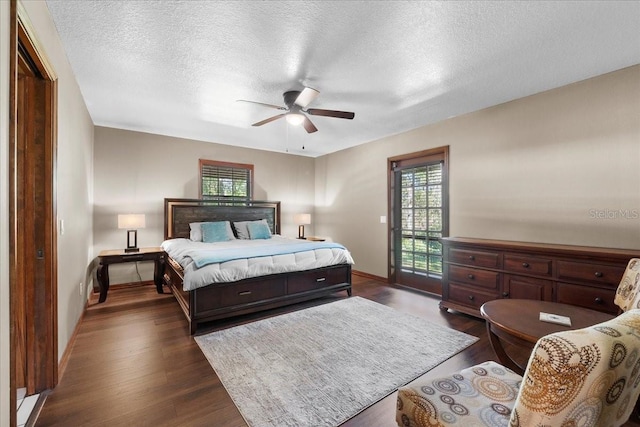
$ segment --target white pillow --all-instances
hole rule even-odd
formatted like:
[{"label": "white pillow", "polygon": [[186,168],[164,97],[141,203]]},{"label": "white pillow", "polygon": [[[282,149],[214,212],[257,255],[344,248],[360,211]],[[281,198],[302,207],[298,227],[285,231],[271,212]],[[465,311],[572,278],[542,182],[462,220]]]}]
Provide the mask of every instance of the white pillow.
[{"label": "white pillow", "polygon": [[261,220],[253,221],[245,221],[233,222],[233,225],[236,231],[238,239],[244,239],[248,240],[251,239],[250,234],[248,228],[248,224],[254,222],[260,223],[264,223],[267,227],[271,233],[271,230],[265,218]]},{"label": "white pillow", "polygon": [[[208,222],[195,222],[189,224],[190,228],[190,240],[197,242],[203,241],[203,237],[201,227],[201,225]],[[236,238],[234,234],[229,221],[224,221],[226,224],[227,233],[229,240],[235,240]]]}]

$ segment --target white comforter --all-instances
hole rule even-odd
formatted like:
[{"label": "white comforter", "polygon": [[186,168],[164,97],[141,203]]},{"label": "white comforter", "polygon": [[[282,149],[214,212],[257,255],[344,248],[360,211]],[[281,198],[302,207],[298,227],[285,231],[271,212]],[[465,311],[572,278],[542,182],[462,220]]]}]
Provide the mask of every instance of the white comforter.
[{"label": "white comforter", "polygon": [[348,250],[336,248],[323,248],[281,255],[262,256],[255,258],[247,258],[212,264],[197,268],[189,254],[193,249],[210,250],[217,250],[221,248],[235,249],[245,247],[289,245],[293,243],[308,244],[307,240],[288,239],[274,234],[270,240],[244,240],[238,239],[225,242],[210,243],[196,242],[183,238],[167,240],[162,243],[162,247],[169,255],[173,259],[182,266],[184,274],[183,289],[188,291],[214,283],[232,282],[248,278],[285,272],[309,270],[339,264],[355,264]]}]

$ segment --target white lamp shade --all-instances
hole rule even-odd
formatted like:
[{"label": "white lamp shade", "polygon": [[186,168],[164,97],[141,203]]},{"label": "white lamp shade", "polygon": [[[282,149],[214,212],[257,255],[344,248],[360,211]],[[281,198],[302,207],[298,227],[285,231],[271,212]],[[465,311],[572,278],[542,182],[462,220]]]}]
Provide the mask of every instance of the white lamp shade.
[{"label": "white lamp shade", "polygon": [[299,214],[295,214],[294,216],[294,220],[295,224],[302,225],[306,225],[311,224],[311,215],[307,213],[303,213]]},{"label": "white lamp shade", "polygon": [[303,115],[294,113],[289,113],[285,116],[288,123],[295,126],[299,125],[303,122],[305,118]]},{"label": "white lamp shade", "polygon": [[118,228],[121,229],[135,230],[136,229],[145,228],[145,214],[118,214]]}]

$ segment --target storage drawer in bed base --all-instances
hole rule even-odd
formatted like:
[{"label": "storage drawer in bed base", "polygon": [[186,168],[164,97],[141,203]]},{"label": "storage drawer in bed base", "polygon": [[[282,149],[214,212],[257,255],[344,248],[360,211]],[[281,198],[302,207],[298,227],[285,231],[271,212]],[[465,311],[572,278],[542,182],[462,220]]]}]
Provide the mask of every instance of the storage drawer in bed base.
[{"label": "storage drawer in bed base", "polygon": [[182,289],[182,273],[170,261],[165,269],[164,280],[171,289],[190,323],[190,333],[195,333],[198,323],[222,319],[288,305],[324,296],[344,290],[351,296],[351,265],[334,266],[301,272],[294,272],[249,279],[227,284],[214,284],[188,292]]},{"label": "storage drawer in bed base", "polygon": [[192,292],[192,306],[201,306],[202,310],[197,311],[197,315],[196,319],[198,323],[215,320],[266,310],[316,298],[336,292],[347,290],[350,296],[351,290],[351,284],[344,283],[310,291],[291,294],[249,302],[232,306],[216,307],[211,307],[206,304],[207,300],[202,298],[202,295]]}]

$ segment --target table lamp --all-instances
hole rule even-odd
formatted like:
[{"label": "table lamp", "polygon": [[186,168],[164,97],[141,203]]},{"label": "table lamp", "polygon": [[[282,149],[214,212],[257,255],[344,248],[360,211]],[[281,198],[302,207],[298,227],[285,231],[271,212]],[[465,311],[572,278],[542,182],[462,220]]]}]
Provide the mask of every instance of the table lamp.
[{"label": "table lamp", "polygon": [[140,250],[137,246],[137,229],[145,228],[145,214],[118,214],[118,229],[127,229],[127,246],[124,252],[137,252]]},{"label": "table lamp", "polygon": [[311,215],[307,213],[300,213],[302,214],[298,214],[294,215],[294,222],[299,225],[299,232],[298,239],[305,239],[304,232],[304,225],[306,225],[311,224],[310,219],[311,221]]}]

